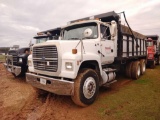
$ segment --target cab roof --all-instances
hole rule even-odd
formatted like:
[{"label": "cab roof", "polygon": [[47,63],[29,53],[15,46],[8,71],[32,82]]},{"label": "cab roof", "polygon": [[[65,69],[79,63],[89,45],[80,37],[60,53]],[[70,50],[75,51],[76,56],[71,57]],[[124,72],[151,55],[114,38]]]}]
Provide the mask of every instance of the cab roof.
[{"label": "cab roof", "polygon": [[157,35],[146,35],[147,38],[150,38],[154,40],[158,40],[159,38],[159,36]]}]

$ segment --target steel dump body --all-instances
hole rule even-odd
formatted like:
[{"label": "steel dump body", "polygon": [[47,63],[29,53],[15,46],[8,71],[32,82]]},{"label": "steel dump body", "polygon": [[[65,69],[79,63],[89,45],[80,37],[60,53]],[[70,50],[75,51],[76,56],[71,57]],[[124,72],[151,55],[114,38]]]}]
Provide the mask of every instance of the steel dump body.
[{"label": "steel dump body", "polygon": [[134,31],[132,31],[134,35],[132,35],[132,34],[128,27],[124,26],[120,24],[119,27],[118,33],[119,31],[118,40],[118,49],[117,54],[118,52],[116,60],[132,59],[133,57],[134,59],[141,58],[145,58],[147,54],[146,51],[146,36],[143,35]]}]

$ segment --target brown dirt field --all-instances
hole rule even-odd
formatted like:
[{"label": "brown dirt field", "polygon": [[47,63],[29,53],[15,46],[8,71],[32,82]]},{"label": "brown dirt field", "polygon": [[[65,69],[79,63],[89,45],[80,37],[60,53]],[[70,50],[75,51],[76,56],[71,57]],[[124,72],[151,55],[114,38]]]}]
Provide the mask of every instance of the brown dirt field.
[{"label": "brown dirt field", "polygon": [[[99,119],[98,118],[97,114],[94,114],[94,110],[97,105],[95,104],[94,106],[94,104],[85,108],[82,108],[74,104],[69,96],[61,96],[55,95],[51,93],[45,92],[34,88],[25,82],[25,78],[16,78],[10,73],[6,71],[5,70],[2,64],[0,64],[0,110],[1,116],[0,114],[1,119],[8,119],[6,120],[13,119],[26,119],[31,120],[44,119],[51,120],[49,119],[60,120],[66,119],[75,120],[88,119],[88,120],[92,119],[93,120]],[[131,81],[129,80],[125,80],[118,84],[122,86],[129,83]],[[101,97],[103,93],[104,95],[106,90],[107,89],[103,88],[99,91],[102,92]],[[111,91],[111,93],[117,90],[118,90],[118,88],[115,83],[116,90]],[[108,92],[111,90],[107,90]]]},{"label": "brown dirt field", "polygon": [[[100,92],[98,97],[96,101],[91,105],[85,108],[80,107],[74,104],[70,97],[68,96],[61,96],[50,93],[34,88],[30,85],[26,83],[25,78],[17,78],[13,77],[13,75],[6,71],[5,70],[2,64],[0,64],[0,119],[3,120],[36,120],[67,120],[65,119],[72,120],[94,120],[103,119],[112,120],[115,118],[114,115],[114,111],[120,110],[124,107],[123,106],[129,104],[128,102],[124,102],[122,106],[119,106],[113,110],[107,109],[108,105],[103,103],[101,105],[101,102],[104,98],[104,96],[113,95],[119,92],[124,86],[128,86],[133,84],[132,80],[126,79],[119,77],[119,81],[108,88],[100,88]],[[105,111],[105,115],[104,117],[101,113]],[[103,110],[105,106],[106,110]]]}]

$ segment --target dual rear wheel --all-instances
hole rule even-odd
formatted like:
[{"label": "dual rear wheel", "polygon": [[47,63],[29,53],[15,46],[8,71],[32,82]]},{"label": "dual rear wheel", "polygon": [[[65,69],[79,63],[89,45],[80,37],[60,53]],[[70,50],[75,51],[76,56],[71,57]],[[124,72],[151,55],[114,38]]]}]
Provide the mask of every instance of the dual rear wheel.
[{"label": "dual rear wheel", "polygon": [[141,59],[140,61],[136,60],[138,61],[133,61],[129,62],[126,66],[126,76],[133,79],[137,79],[141,76],[139,75],[143,75],[145,73],[146,69],[145,59]]}]

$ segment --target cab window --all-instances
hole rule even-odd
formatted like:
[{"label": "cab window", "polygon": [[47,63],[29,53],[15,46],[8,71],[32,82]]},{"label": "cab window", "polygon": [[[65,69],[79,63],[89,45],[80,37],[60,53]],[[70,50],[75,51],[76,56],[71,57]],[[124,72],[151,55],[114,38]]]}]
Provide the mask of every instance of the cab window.
[{"label": "cab window", "polygon": [[100,25],[101,35],[101,37],[102,39],[111,40],[111,38],[110,31],[108,26]]}]

